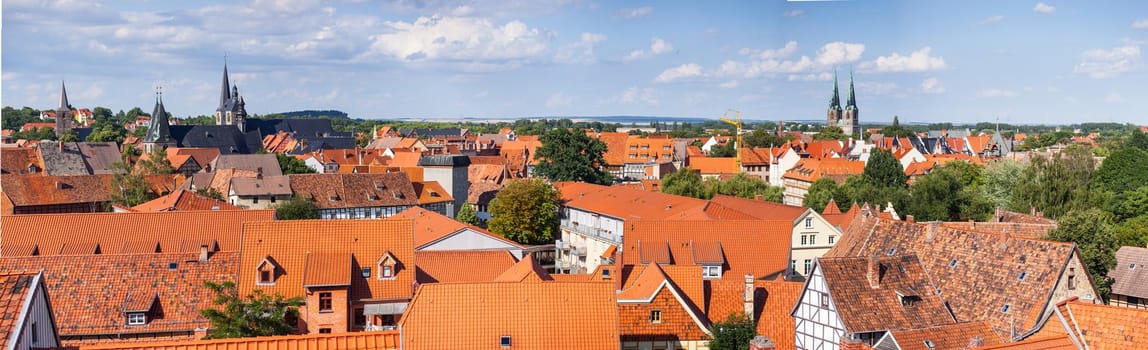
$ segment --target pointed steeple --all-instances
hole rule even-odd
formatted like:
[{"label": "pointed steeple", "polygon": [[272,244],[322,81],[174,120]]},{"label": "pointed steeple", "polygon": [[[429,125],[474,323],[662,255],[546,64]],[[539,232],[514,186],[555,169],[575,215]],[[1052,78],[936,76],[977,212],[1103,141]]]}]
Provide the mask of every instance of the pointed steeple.
[{"label": "pointed steeple", "polygon": [[151,127],[149,128],[144,140],[145,143],[163,143],[171,140],[170,125],[165,108],[162,101],[162,88],[157,86],[156,99],[156,104],[153,110]]},{"label": "pointed steeple", "polygon": [[60,103],[57,110],[66,110],[70,111],[70,109],[66,93],[66,88],[64,82],[65,81],[61,81],[61,90]]},{"label": "pointed steeple", "polygon": [[854,85],[853,72],[851,69],[850,72],[849,95],[847,102],[846,109],[857,109],[855,96]]},{"label": "pointed steeple", "polygon": [[836,71],[834,72],[833,93],[829,108],[835,110],[840,110],[841,108],[840,104],[839,87],[838,80]]},{"label": "pointed steeple", "polygon": [[226,60],[225,61],[223,72],[221,91],[220,100],[218,111],[225,111],[227,103],[230,98],[229,90],[231,89],[229,81]]}]

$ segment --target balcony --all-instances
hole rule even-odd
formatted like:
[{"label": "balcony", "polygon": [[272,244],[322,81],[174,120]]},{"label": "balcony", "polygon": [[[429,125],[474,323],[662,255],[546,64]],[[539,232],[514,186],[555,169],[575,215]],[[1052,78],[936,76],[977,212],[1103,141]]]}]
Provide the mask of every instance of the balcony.
[{"label": "balcony", "polygon": [[579,225],[567,219],[563,219],[560,223],[561,229],[581,234],[588,237],[604,241],[613,244],[620,244],[622,241],[622,236],[618,233],[614,233],[587,225]]}]

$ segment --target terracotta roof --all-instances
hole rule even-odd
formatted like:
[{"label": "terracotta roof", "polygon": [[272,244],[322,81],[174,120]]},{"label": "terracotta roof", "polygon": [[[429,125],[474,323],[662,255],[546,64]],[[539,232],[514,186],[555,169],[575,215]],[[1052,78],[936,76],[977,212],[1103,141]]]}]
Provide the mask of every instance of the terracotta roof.
[{"label": "terracotta roof", "polygon": [[795,320],[789,313],[797,302],[803,288],[803,282],[790,282],[779,280],[754,281],[757,318],[757,334],[765,336],[775,343],[778,349],[795,349]]},{"label": "terracotta roof", "polygon": [[741,159],[742,165],[754,166],[769,165],[777,154],[786,149],[780,147],[776,148],[772,147],[766,148],[744,147],[738,149]]},{"label": "terracotta roof", "polygon": [[1042,213],[1035,213],[1035,209],[1033,214],[1027,214],[1009,211],[1008,210],[998,209],[995,213],[994,220],[1000,222],[1026,224],[1035,224],[1056,225],[1057,221],[1049,218],[1045,218]]},{"label": "terracotta roof", "polygon": [[15,206],[19,207],[23,206],[105,202],[109,201],[109,190],[112,179],[112,175],[75,175],[53,176],[22,176],[5,174],[0,176],[0,186]]},{"label": "terracotta roof", "polygon": [[[1069,336],[1085,342],[1088,349],[1141,349],[1148,348],[1148,330],[1143,324],[1148,318],[1148,310],[1124,307],[1094,304],[1090,302],[1082,302],[1074,298],[1057,305],[1058,316],[1062,325],[1068,324]],[[1053,319],[1048,322],[1055,322],[1059,320]]]},{"label": "terracotta roof", "polygon": [[439,241],[467,229],[515,246],[520,245],[499,235],[478,227],[460,222],[438,213],[419,207],[412,207],[388,218],[388,220],[410,220],[414,225],[414,247],[419,248]]},{"label": "terracotta roof", "polygon": [[800,206],[794,206],[761,200],[756,200],[723,195],[714,195],[711,202],[751,216],[755,219],[764,220],[787,220],[792,223],[809,210],[808,208]]},{"label": "terracotta roof", "polygon": [[826,159],[833,158],[834,155],[840,155],[842,152],[842,144],[838,141],[823,140],[821,141],[815,141],[804,143],[804,150],[808,153],[810,158],[815,159]]},{"label": "terracotta roof", "polygon": [[823,215],[835,215],[842,214],[836,203],[834,199],[830,199],[830,200],[825,207],[822,212]]},{"label": "terracotta roof", "polygon": [[319,153],[321,157],[319,160],[324,163],[333,162],[342,165],[369,164],[373,162],[382,162],[386,158],[382,154],[382,150],[378,149],[361,148],[355,149],[324,149]]},{"label": "terracotta roof", "polygon": [[417,181],[412,182],[412,186],[417,195],[419,204],[424,205],[443,202],[451,202],[453,199],[449,192],[445,189],[436,181]]},{"label": "terracotta roof", "polygon": [[[17,344],[14,344],[25,331],[15,329],[24,325],[16,324],[25,317],[22,313],[26,312],[25,307],[30,307],[24,302],[29,300],[30,294],[38,287],[43,285],[33,285],[37,279],[39,272],[4,273],[0,274],[0,347],[7,349],[13,348]],[[16,339],[11,338],[16,335]]]},{"label": "terracotta roof", "polygon": [[5,148],[0,154],[0,173],[7,174],[28,174],[30,166],[34,167],[37,174],[43,175],[44,166],[37,153],[35,148]]},{"label": "terracotta roof", "polygon": [[[625,144],[624,149],[620,150],[624,155],[622,162],[625,163],[645,163],[656,162],[654,163],[668,162],[673,160],[673,140],[669,138],[649,136],[645,138],[628,135]],[[608,164],[615,165],[621,165],[622,163],[613,163],[607,161]],[[615,151],[607,150],[613,156]]]},{"label": "terracotta roof", "polygon": [[[696,304],[681,290],[674,284],[658,264],[650,264],[645,267],[631,285],[617,294],[620,318],[619,322],[622,341],[641,341],[673,339],[684,340],[701,340],[709,338],[709,321]],[[660,310],[660,318],[656,323],[649,320],[650,312],[654,309]]]},{"label": "terracotta roof", "polygon": [[594,212],[625,220],[636,219],[658,219],[673,220],[691,218],[709,218],[704,212],[706,201],[700,199],[646,191],[623,187],[603,186],[584,183],[566,183],[556,183],[556,185],[566,206]]},{"label": "terracotta roof", "polygon": [[[982,321],[973,321],[948,325],[929,327],[907,330],[899,330],[891,331],[889,336],[895,341],[899,348],[904,350],[913,349],[927,350],[934,349],[968,349],[971,344],[981,344],[981,346],[990,346],[1002,344],[1000,338],[996,335],[988,324]],[[931,348],[926,344],[931,344]]]},{"label": "terracotta roof", "polygon": [[[721,220],[717,221],[699,220],[668,221],[658,220],[635,220],[624,223],[623,252],[642,252],[638,254],[622,254],[622,265],[639,265],[649,262],[662,262],[672,265],[703,265],[712,261],[696,261],[695,248],[701,245],[713,246],[719,242],[724,260],[722,278],[741,281],[747,273],[760,278],[784,272],[790,265],[789,248],[792,232],[792,220]],[[658,248],[650,252],[661,252],[669,257],[659,255],[652,258],[643,256],[651,246]],[[704,260],[713,260],[709,256]]]},{"label": "terracotta roof", "polygon": [[494,279],[495,282],[516,282],[539,281],[552,281],[553,279],[549,273],[543,268],[538,263],[531,255],[527,255],[522,259]]},{"label": "terracotta roof", "polygon": [[986,222],[962,221],[960,222],[942,222],[941,225],[945,227],[962,230],[1004,234],[1027,239],[1042,239],[1047,236],[1048,232],[1056,228],[1055,224],[1050,225],[1044,224],[1029,224],[1002,222]]},{"label": "terracotta roof", "polygon": [[[411,296],[411,285],[414,281],[415,267],[411,229],[413,224],[407,220],[300,220],[249,222],[244,224],[242,249],[243,253],[239,271],[239,292],[244,295],[258,289],[268,293],[279,293],[287,297],[304,296],[304,287],[309,281],[306,272],[322,269],[349,269],[353,266],[373,267],[372,274],[382,273],[375,264],[388,254],[397,260],[394,279],[363,278],[358,272],[350,275],[351,288],[348,298],[353,301],[363,299],[405,299]],[[270,256],[281,268],[275,277],[274,285],[257,285],[256,267]],[[322,259],[308,260],[308,255],[325,255]]]},{"label": "terracotta roof", "polygon": [[[596,349],[619,349],[619,323],[614,287],[608,282],[572,282],[516,283],[489,282],[485,283],[438,283],[421,285],[399,323],[403,349],[442,349],[444,340],[449,342],[450,347],[462,349],[498,348],[502,337],[508,337],[512,348],[534,349],[553,348]],[[514,310],[515,317],[503,317],[509,310]]]},{"label": "terracotta roof", "polygon": [[319,209],[369,207],[400,206],[414,206],[419,204],[419,198],[406,172],[377,174],[375,173],[365,174],[297,174],[289,175],[291,188],[295,195],[311,200]]},{"label": "terracotta roof", "polygon": [[861,211],[859,206],[854,202],[847,212],[836,214],[832,214],[822,213],[821,216],[832,225],[838,228],[841,232],[845,232],[854,219]]},{"label": "terracotta roof", "polygon": [[200,195],[192,191],[179,189],[169,194],[141,204],[131,208],[132,211],[139,212],[155,212],[189,210],[240,210],[240,208],[224,202]]},{"label": "terracotta roof", "polygon": [[289,176],[281,175],[276,175],[257,177],[236,177],[231,179],[231,184],[230,189],[233,194],[239,196],[290,196],[292,193]]},{"label": "terracotta roof", "polygon": [[611,165],[623,165],[627,160],[627,142],[631,136],[626,133],[612,132],[602,132],[592,136],[605,144],[607,148],[603,155],[606,164]]},{"label": "terracotta roof", "polygon": [[320,334],[276,336],[222,339],[152,342],[131,342],[93,345],[80,347],[84,350],[239,350],[399,350],[399,331],[372,331],[335,334]]},{"label": "terracotta roof", "polygon": [[700,157],[698,158],[691,158],[689,161],[689,167],[700,172],[702,174],[735,174],[741,171],[737,165],[735,158],[729,157]]},{"label": "terracotta roof", "polygon": [[202,168],[213,162],[220,154],[220,150],[217,148],[201,148],[179,147],[171,147],[166,149],[169,158],[173,155],[186,155],[192,157]]},{"label": "terracotta roof", "polygon": [[424,250],[415,252],[417,263],[417,283],[483,282],[493,281],[516,263],[514,256],[507,250]]},{"label": "terracotta roof", "polygon": [[1077,350],[1078,348],[1065,333],[1060,335],[1044,336],[1030,338],[1023,341],[979,348],[981,350]]},{"label": "terracotta roof", "polygon": [[[949,305],[958,322],[984,320],[993,326],[998,335],[1007,340],[1014,334],[1023,334],[1037,328],[1048,303],[1053,289],[1070,258],[1075,256],[1075,245],[1071,243],[1024,239],[1001,234],[959,230],[945,227],[939,224],[922,224],[879,218],[865,207],[825,257],[865,257],[877,255],[885,256],[891,251],[898,254],[916,254]],[[1089,293],[1096,295],[1089,278],[1079,277],[1080,285],[1074,293]],[[1023,279],[1019,276],[1022,271],[1025,275]],[[1008,312],[1002,312],[1006,304]]]},{"label": "terracotta roof", "polygon": [[814,159],[802,159],[792,168],[784,173],[783,177],[799,180],[811,183],[824,176],[830,177],[840,184],[844,182],[847,177],[862,174],[864,170],[865,163],[861,161],[854,161],[838,158],[825,158],[820,160]]},{"label": "terracotta roof", "polygon": [[[935,293],[937,289],[915,255],[898,255],[867,258],[861,257],[839,258],[821,258],[817,260],[818,268],[822,273],[841,321],[849,332],[859,333],[888,330],[901,330],[953,324],[954,320],[947,310],[941,297]],[[912,305],[904,305],[904,298],[911,298]]]},{"label": "terracotta roof", "polygon": [[978,136],[969,136],[966,138],[970,149],[971,149],[974,154],[979,154],[985,151],[988,146],[992,136],[984,135]]},{"label": "terracotta roof", "polygon": [[[54,255],[78,245],[98,246],[102,254],[133,253],[150,253],[199,252],[201,243],[216,246],[219,250],[234,251],[239,249],[242,224],[247,221],[270,220],[274,218],[274,210],[223,210],[219,211],[178,211],[147,213],[38,214],[6,216],[0,217],[0,223],[4,228],[0,235],[0,256],[30,255],[34,249],[41,255]],[[125,229],[130,231],[131,235],[124,235]]]},{"label": "terracotta roof", "polygon": [[1116,294],[1141,298],[1148,298],[1148,248],[1138,247],[1122,246],[1115,254],[1117,262],[1115,266],[1109,270],[1108,276],[1114,280],[1111,289],[1112,293]]},{"label": "terracotta roof", "polygon": [[468,181],[473,185],[479,183],[501,184],[510,177],[505,164],[479,164],[471,164],[468,168]]},{"label": "terracotta roof", "polygon": [[[198,262],[199,253],[108,254],[63,256],[0,257],[0,273],[44,270],[48,292],[55,297],[51,300],[60,336],[102,335],[180,331],[188,332],[209,326],[209,321],[200,315],[199,310],[210,307],[215,294],[203,285],[205,281],[222,282],[235,280],[238,252],[215,252],[207,262]],[[126,327],[125,305],[133,304],[137,293],[146,300],[148,296],[158,296],[157,308],[150,310],[146,327]],[[97,341],[97,339],[66,341],[64,345],[74,346]]]}]

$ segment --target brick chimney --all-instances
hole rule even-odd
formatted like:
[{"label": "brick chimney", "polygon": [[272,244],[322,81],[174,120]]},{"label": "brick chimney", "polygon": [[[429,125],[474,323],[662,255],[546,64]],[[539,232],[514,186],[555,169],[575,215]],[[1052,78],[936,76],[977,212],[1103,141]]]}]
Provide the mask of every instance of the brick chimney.
[{"label": "brick chimney", "polygon": [[911,215],[907,215],[906,217],[906,221],[912,223],[916,222],[915,221],[915,216]]},{"label": "brick chimney", "polygon": [[927,224],[926,239],[926,243],[931,243],[934,239],[941,223],[937,221],[932,221]]},{"label": "brick chimney", "polygon": [[751,274],[745,274],[745,281],[743,297],[744,308],[744,312],[747,318],[754,321],[754,276]]},{"label": "brick chimney", "polygon": [[970,341],[967,347],[968,348],[970,349],[982,347],[985,345],[984,339],[979,336],[975,336],[970,338]]},{"label": "brick chimney", "polygon": [[867,265],[867,269],[866,278],[871,289],[880,289],[881,267],[879,261],[876,256],[871,256],[868,260]]},{"label": "brick chimney", "polygon": [[749,350],[769,350],[776,349],[776,345],[769,339],[762,335],[758,335],[749,341]]},{"label": "brick chimney", "polygon": [[198,261],[202,263],[208,261],[209,255],[209,249],[208,245],[204,244],[200,246],[200,252]]},{"label": "brick chimney", "polygon": [[257,172],[256,179],[262,179],[263,177],[263,168],[261,167],[257,167]]}]

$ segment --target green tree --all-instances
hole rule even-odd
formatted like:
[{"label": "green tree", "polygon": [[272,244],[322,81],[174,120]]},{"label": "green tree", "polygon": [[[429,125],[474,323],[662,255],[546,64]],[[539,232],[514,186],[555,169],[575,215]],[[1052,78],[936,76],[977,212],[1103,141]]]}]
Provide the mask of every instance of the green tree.
[{"label": "green tree", "polygon": [[708,154],[709,157],[734,157],[737,155],[737,151],[734,148],[735,141],[731,140],[723,144],[712,145]]},{"label": "green tree", "polygon": [[[944,166],[926,175],[917,178],[909,189],[911,200],[907,201],[906,214],[914,215],[917,220],[928,221],[961,221],[971,219],[978,220],[987,218],[993,206],[976,191],[972,180],[962,179],[963,173],[959,164],[968,164],[961,162],[953,162],[951,166]],[[973,171],[977,168],[968,168],[965,172]]]},{"label": "green tree", "polygon": [[1115,196],[1114,200],[1109,201],[1109,205],[1112,209],[1110,211],[1115,214],[1118,219],[1127,219],[1144,215],[1148,215],[1148,185],[1144,185],[1132,191],[1125,192]]},{"label": "green tree", "polygon": [[79,142],[79,135],[73,130],[69,130],[62,135],[61,134],[59,141],[62,142]]},{"label": "green tree", "polygon": [[713,196],[708,192],[701,178],[700,173],[689,168],[685,167],[667,175],[662,178],[662,193],[670,194],[689,197],[707,199]]},{"label": "green tree", "polygon": [[311,200],[298,196],[293,197],[274,206],[277,220],[294,220],[319,219],[318,209]]},{"label": "green tree", "polygon": [[469,203],[464,203],[457,213],[455,218],[457,221],[465,223],[476,226],[481,226],[481,221],[478,217],[476,212],[473,206]]},{"label": "green tree", "polygon": [[1115,250],[1122,246],[1143,247],[1148,243],[1148,214],[1144,214],[1124,221],[1114,226],[1113,233],[1115,240]]},{"label": "green tree", "polygon": [[1133,130],[1126,145],[1127,147],[1136,148],[1146,151],[1148,151],[1148,134],[1141,131],[1138,128]]},{"label": "green tree", "polygon": [[122,143],[127,135],[127,131],[122,125],[113,120],[107,120],[109,121],[98,122],[92,126],[92,131],[85,140],[88,142],[111,142]]},{"label": "green tree", "polygon": [[757,335],[756,328],[756,322],[746,316],[734,313],[728,316],[725,321],[713,323],[710,327],[710,331],[712,338],[709,345],[710,349],[719,350],[747,350],[749,347],[749,342]]},{"label": "green tree", "polygon": [[221,192],[217,189],[213,187],[207,187],[196,190],[196,193],[202,196],[214,199],[220,201],[225,201]]},{"label": "green tree", "polygon": [[1091,208],[1082,210],[1073,210],[1060,217],[1057,228],[1049,231],[1047,239],[1065,242],[1075,242],[1081,252],[1081,257],[1095,284],[1101,297],[1107,300],[1110,289],[1111,282],[1107,277],[1107,272],[1115,265],[1114,246],[1115,236],[1112,229],[1112,218],[1110,214],[1096,208]]},{"label": "green tree", "polygon": [[552,242],[558,231],[558,210],[560,202],[560,196],[555,188],[541,178],[514,180],[510,182],[495,196],[488,209],[493,218],[487,222],[489,230],[516,242],[527,244],[542,244]]},{"label": "green tree", "polygon": [[739,173],[728,179],[720,180],[715,178],[704,182],[709,189],[707,192],[743,198],[753,199],[760,195],[764,200],[781,203],[783,190],[781,187],[771,186],[761,179],[748,176],[744,173]]},{"label": "green tree", "polygon": [[293,174],[301,174],[316,173],[316,170],[306,165],[304,161],[292,156],[284,154],[275,154],[282,172],[284,175]]},{"label": "green tree", "polygon": [[877,150],[871,154],[864,168],[863,176],[873,184],[879,187],[907,187],[907,177],[901,164],[893,155],[889,150]]},{"label": "green tree", "polygon": [[600,184],[611,184],[611,175],[601,168],[606,164],[603,155],[607,150],[607,146],[602,142],[588,136],[582,132],[577,132],[564,128],[556,128],[540,137],[541,145],[533,156],[537,163],[534,169],[534,175],[552,181],[576,181]]},{"label": "green tree", "polygon": [[813,135],[813,140],[847,140],[850,136],[843,133],[845,132],[839,127],[835,126],[829,126],[824,128],[818,133]]},{"label": "green tree", "polygon": [[213,303],[217,308],[200,309],[201,314],[211,322],[206,339],[237,338],[282,335],[290,334],[294,326],[292,322],[298,319],[298,308],[304,304],[302,297],[285,298],[278,294],[268,295],[257,289],[247,296],[241,297],[234,282],[228,281],[217,283],[207,281],[204,285],[216,295]]},{"label": "green tree", "polygon": [[1111,191],[1118,194],[1135,189],[1148,183],[1148,152],[1137,148],[1128,147],[1115,152],[1103,161],[1092,180],[1092,189],[1103,191]]},{"label": "green tree", "polygon": [[994,208],[1007,208],[1014,207],[1011,203],[1013,199],[1013,193],[1019,185],[1021,176],[1027,165],[1008,159],[1003,159],[988,164],[982,172],[983,184],[979,189],[983,192],[983,196],[991,202]]},{"label": "green tree", "polygon": [[898,116],[894,116],[893,122],[891,126],[888,126],[882,129],[881,133],[887,137],[905,137],[912,136],[915,134],[911,131],[906,129],[900,125]]},{"label": "green tree", "polygon": [[744,141],[748,147],[780,147],[786,143],[785,139],[774,134],[761,127],[759,127],[749,134],[744,136]]},{"label": "green tree", "polygon": [[162,147],[153,147],[152,151],[148,154],[148,159],[144,159],[137,162],[136,167],[137,171],[144,175],[162,175],[175,173],[175,171],[167,157],[166,149]]},{"label": "green tree", "polygon": [[811,184],[804,199],[804,206],[812,209],[817,212],[822,212],[830,200],[836,196],[839,190],[838,185],[833,179],[826,177],[822,177]]},{"label": "green tree", "polygon": [[111,203],[129,207],[135,206],[148,201],[154,199],[149,191],[149,187],[142,174],[134,173],[131,167],[121,162],[117,162],[110,165],[109,169],[113,171],[113,177],[111,183],[111,191],[109,196]]},{"label": "green tree", "polygon": [[1032,158],[1029,165],[1021,174],[1019,183],[1013,194],[1012,210],[1026,213],[1031,207],[1041,211],[1048,217],[1056,219],[1070,211],[1077,209],[1084,209],[1094,206],[1096,195],[1088,190],[1095,167],[1093,158],[1087,149],[1079,147],[1070,147],[1050,158],[1038,155]]}]

